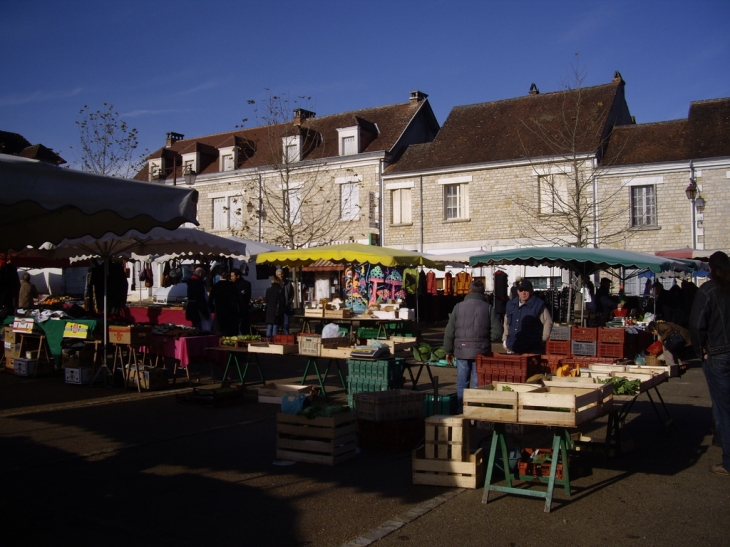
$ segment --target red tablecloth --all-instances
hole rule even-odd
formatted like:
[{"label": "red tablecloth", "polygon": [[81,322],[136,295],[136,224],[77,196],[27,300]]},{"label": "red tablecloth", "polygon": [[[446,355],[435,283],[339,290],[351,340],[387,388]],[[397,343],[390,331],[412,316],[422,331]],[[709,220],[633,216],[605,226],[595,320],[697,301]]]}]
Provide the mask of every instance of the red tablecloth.
[{"label": "red tablecloth", "polygon": [[187,367],[190,361],[199,358],[204,358],[208,360],[212,357],[205,352],[205,348],[210,347],[214,347],[219,345],[219,337],[215,335],[207,335],[203,336],[198,336],[182,337],[177,339],[166,336],[152,336],[153,348],[160,348],[164,346],[164,353],[165,357],[173,358],[179,361],[178,366],[182,368]]},{"label": "red tablecloth", "polygon": [[171,323],[184,326],[192,326],[192,322],[188,321],[185,317],[185,310],[175,310],[158,306],[150,307],[137,307],[131,306],[124,309],[122,316],[126,319],[138,323],[164,324]]}]

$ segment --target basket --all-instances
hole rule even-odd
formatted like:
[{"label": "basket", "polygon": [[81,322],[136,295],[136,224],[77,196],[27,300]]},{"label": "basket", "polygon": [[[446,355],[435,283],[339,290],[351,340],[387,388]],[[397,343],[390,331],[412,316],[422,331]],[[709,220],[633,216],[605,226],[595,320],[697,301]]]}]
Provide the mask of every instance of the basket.
[{"label": "basket", "polygon": [[658,356],[654,355],[645,355],[645,362],[646,366],[660,366],[659,364],[659,360]]}]

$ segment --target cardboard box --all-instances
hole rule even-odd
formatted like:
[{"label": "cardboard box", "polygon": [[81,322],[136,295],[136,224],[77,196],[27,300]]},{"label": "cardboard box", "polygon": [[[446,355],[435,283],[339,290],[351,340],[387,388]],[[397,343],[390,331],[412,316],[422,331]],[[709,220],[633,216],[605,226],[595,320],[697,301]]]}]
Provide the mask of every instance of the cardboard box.
[{"label": "cardboard box", "polygon": [[22,376],[32,376],[36,375],[37,370],[38,360],[34,360],[18,358],[13,359],[14,369],[14,374]]},{"label": "cardboard box", "polygon": [[137,380],[137,369],[133,366],[129,368],[129,375],[130,383],[137,387],[139,382],[141,390],[151,390],[160,389],[168,384],[167,383],[164,374],[164,369],[155,367],[139,367],[139,371],[140,381]]},{"label": "cardboard box", "polygon": [[82,385],[91,383],[92,378],[92,367],[67,367],[65,370],[65,383]]},{"label": "cardboard box", "polygon": [[151,338],[152,331],[152,327],[140,326],[118,326],[114,325],[108,327],[109,339],[109,343],[113,344],[128,345],[143,346],[148,344]]}]

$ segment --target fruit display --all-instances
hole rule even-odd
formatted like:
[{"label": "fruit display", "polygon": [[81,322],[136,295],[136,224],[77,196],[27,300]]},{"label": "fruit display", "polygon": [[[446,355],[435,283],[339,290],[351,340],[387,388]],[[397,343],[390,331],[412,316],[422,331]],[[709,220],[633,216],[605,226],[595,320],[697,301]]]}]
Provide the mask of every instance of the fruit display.
[{"label": "fruit display", "polygon": [[240,342],[252,342],[261,340],[261,335],[238,335],[236,336],[225,336],[220,338],[220,345],[223,346],[237,347]]}]

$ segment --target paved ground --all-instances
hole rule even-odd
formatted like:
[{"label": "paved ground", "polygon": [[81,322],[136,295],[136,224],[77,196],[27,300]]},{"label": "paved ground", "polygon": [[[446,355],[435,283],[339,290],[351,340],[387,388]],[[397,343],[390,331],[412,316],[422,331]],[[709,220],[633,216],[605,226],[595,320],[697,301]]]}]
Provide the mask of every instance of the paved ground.
[{"label": "paved ground", "polygon": [[[1,473],[0,522],[4,545],[247,545],[317,546],[364,545],[378,537],[377,545],[553,546],[576,545],[730,545],[727,528],[730,511],[730,479],[708,474],[707,467],[720,461],[720,449],[710,446],[710,402],[701,369],[693,367],[682,377],[660,387],[678,430],[668,437],[644,396],[639,398],[622,433],[636,443],[633,453],[607,460],[593,454],[575,458],[572,498],[557,489],[552,513],[544,514],[542,500],[494,494],[487,505],[481,504],[482,489],[464,490],[412,485],[410,456],[363,450],[356,459],[335,467],[301,464],[275,466],[275,405],[258,404],[250,394],[241,405],[213,409],[177,403],[175,390],[141,394],[116,388],[65,385],[59,377],[28,379],[0,372],[0,465]],[[303,370],[303,358],[263,357],[267,379],[298,384]],[[454,370],[438,369],[442,392],[454,388]],[[584,433],[600,440],[605,433],[605,420],[592,424]],[[344,401],[345,395],[333,378],[327,383],[334,401]],[[486,447],[488,438],[475,428],[473,442]],[[426,331],[435,342],[443,331]],[[419,389],[428,388],[422,377]]]}]

